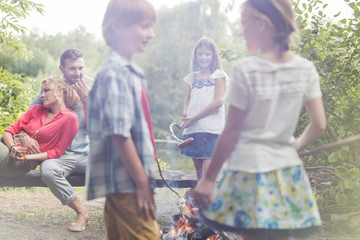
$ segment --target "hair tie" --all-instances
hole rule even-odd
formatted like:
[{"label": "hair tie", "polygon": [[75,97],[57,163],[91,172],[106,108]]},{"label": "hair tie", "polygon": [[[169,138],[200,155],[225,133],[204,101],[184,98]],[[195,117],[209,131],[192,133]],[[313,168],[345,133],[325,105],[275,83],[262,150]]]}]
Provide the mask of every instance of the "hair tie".
[{"label": "hair tie", "polygon": [[278,35],[273,38],[274,42],[279,43],[281,47],[281,50],[284,52],[289,50],[289,45],[287,41],[287,37],[284,35]]},{"label": "hair tie", "polygon": [[284,51],[284,52],[289,50],[288,37],[291,33],[295,31],[294,27],[290,24],[286,22],[285,18],[281,13],[273,4],[271,0],[247,0],[247,1],[250,5],[252,7],[269,18],[270,20],[274,25],[278,34],[278,35],[273,38],[275,42],[280,43],[282,51]]}]

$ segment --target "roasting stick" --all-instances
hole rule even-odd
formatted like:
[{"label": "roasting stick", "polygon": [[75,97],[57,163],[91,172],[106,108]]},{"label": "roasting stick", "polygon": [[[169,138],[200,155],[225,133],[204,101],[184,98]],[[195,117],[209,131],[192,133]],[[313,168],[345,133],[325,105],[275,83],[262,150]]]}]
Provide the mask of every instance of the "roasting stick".
[{"label": "roasting stick", "polygon": [[185,140],[182,140],[177,137],[174,133],[174,132],[173,128],[176,127],[179,129],[181,129],[181,126],[179,124],[175,123],[171,123],[169,127],[170,132],[172,137],[176,140],[177,143],[178,141],[178,148],[181,149],[185,148],[186,147],[194,142],[194,138],[189,138]]},{"label": "roasting stick", "polygon": [[158,159],[156,159],[157,166],[159,171],[159,174],[166,186],[172,191],[181,199],[182,197],[169,185],[163,176],[162,173]]},{"label": "roasting stick", "polygon": [[[184,148],[192,143],[193,143],[194,139],[192,138],[190,138],[184,141],[180,139],[174,134],[173,127],[175,126],[181,129],[180,125],[179,125],[176,123],[172,123],[169,127],[170,132],[172,136],[178,144],[178,148],[180,149]],[[184,209],[186,201],[184,198],[179,195],[179,193],[174,190],[167,182],[163,176],[162,173],[158,160],[156,159],[157,166],[159,171],[159,174],[166,186],[173,192],[178,196],[179,200],[178,204],[180,208],[181,213],[183,208]]]},{"label": "roasting stick", "polygon": [[351,144],[360,140],[360,135],[356,135],[356,136],[349,137],[332,143],[325,144],[321,146],[311,149],[308,151],[303,151],[299,153],[299,157],[300,155],[301,157],[310,155],[321,152],[322,151],[328,150],[333,148],[340,147]]},{"label": "roasting stick", "polygon": [[[176,194],[179,199],[179,202],[177,203],[179,206],[181,214],[182,212],[185,207],[186,200],[182,197],[181,197],[179,193],[172,188],[167,182],[163,176],[160,165],[158,159],[156,159],[157,169],[158,167],[159,174],[161,178],[165,184],[172,192]],[[171,124],[170,127],[170,131],[172,135],[178,144],[179,149],[180,147],[179,145],[183,143],[183,145],[181,146],[186,147],[184,146],[183,146],[186,141],[182,141],[176,137],[176,136],[173,131],[172,126]],[[188,142],[189,143],[185,143],[186,146],[190,144],[192,144]]]},{"label": "roasting stick", "polygon": [[157,166],[158,168],[159,174],[161,178],[167,187],[178,196],[179,200],[179,202],[177,203],[180,209],[181,214],[182,213],[184,208],[185,208],[185,206],[186,200],[182,197],[179,195],[179,193],[174,190],[167,182],[163,176],[162,173],[159,162],[158,163],[158,159],[156,159]]}]

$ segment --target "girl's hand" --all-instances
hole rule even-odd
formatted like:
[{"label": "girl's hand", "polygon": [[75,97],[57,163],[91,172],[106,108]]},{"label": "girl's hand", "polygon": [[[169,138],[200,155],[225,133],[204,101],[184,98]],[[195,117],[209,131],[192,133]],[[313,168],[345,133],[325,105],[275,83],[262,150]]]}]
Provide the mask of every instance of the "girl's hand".
[{"label": "girl's hand", "polygon": [[202,178],[196,186],[193,191],[193,195],[195,204],[200,205],[205,205],[210,204],[212,194],[214,190],[215,186],[215,182],[213,181],[207,180],[203,178]]},{"label": "girl's hand", "polygon": [[184,129],[190,126],[194,123],[195,119],[191,117],[184,117],[182,118],[183,124],[181,125],[181,129]]},{"label": "girl's hand", "polygon": [[187,113],[185,111],[182,116],[182,120],[181,118],[182,122],[186,121],[187,117]]}]

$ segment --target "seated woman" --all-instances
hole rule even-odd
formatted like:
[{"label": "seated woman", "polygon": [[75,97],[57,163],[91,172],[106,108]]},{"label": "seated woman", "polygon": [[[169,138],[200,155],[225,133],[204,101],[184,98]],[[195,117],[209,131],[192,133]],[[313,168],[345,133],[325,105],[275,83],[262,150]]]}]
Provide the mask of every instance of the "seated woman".
[{"label": "seated woman", "polygon": [[[43,104],[35,105],[24,114],[18,120],[5,130],[0,145],[0,176],[7,177],[19,177],[36,168],[36,166],[44,160],[54,158],[59,158],[71,144],[78,130],[78,126],[77,115],[66,108],[78,102],[79,98],[75,91],[59,77],[51,77],[44,79],[41,83],[41,97]],[[37,140],[41,152],[36,154],[21,154],[20,147],[14,144],[13,135],[17,134],[21,131],[25,131],[29,137]]]}]

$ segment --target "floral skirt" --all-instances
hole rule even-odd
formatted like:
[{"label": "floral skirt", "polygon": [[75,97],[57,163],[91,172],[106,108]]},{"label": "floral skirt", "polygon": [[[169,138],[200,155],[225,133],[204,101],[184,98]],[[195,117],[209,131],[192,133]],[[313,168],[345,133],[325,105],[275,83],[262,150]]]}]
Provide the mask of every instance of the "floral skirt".
[{"label": "floral skirt", "polygon": [[267,239],[295,238],[302,239],[317,237],[322,234],[321,221],[315,198],[314,198],[309,181],[303,166],[296,166],[263,173],[252,173],[236,171],[224,171],[221,179],[214,193],[211,204],[201,208],[200,213],[204,220],[207,224],[221,230],[235,232],[256,237],[267,237]]}]

